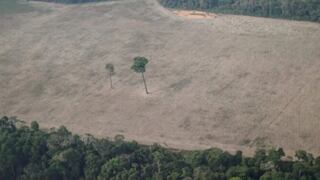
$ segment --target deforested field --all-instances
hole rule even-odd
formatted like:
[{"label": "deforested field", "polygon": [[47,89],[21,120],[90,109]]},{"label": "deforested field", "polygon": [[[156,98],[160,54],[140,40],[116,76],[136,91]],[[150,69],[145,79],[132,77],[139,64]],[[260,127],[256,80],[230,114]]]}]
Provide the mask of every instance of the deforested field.
[{"label": "deforested field", "polygon": [[[88,133],[100,137],[113,137],[120,134],[128,139],[148,144],[157,143],[171,148],[188,149],[201,149],[211,147],[217,147],[232,151],[242,150],[249,155],[256,147],[282,147],[288,152],[301,149],[320,154],[320,24],[314,23],[228,15],[178,12],[163,8],[155,0],[119,0],[114,2],[94,3],[78,5],[69,5],[29,2],[32,10],[19,13],[0,13],[0,115],[15,116],[29,122],[37,120],[43,128],[64,125],[74,132],[82,134]],[[130,69],[134,56],[145,56],[150,60],[145,75],[151,95],[145,95],[141,76]],[[111,62],[115,65],[114,89],[110,89],[105,64]]]}]

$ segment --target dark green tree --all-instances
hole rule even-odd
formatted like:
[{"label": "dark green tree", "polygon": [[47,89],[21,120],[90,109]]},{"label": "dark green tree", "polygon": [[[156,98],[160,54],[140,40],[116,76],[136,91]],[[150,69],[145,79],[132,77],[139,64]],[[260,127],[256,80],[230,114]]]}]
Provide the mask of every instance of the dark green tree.
[{"label": "dark green tree", "polygon": [[107,63],[105,67],[109,74],[110,84],[110,88],[113,89],[112,77],[115,73],[114,69],[114,65],[110,63],[108,63],[108,65]]},{"label": "dark green tree", "polygon": [[139,56],[134,58],[134,63],[131,68],[132,69],[136,72],[139,73],[141,73],[145,88],[146,94],[148,94],[149,93],[147,87],[146,81],[145,80],[144,73],[146,70],[146,64],[148,63],[148,59],[144,57],[139,57]]}]

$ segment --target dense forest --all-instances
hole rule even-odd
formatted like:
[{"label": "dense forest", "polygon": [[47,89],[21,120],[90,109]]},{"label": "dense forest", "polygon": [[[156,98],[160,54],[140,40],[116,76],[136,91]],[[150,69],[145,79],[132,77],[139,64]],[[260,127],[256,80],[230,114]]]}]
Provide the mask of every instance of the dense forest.
[{"label": "dense forest", "polygon": [[159,0],[160,3],[166,7],[187,9],[202,10],[218,12],[236,14],[250,15],[254,16],[271,17],[276,17],[290,19],[315,21],[320,22],[320,0]]},{"label": "dense forest", "polygon": [[96,2],[111,1],[113,0],[31,0],[34,1],[40,1],[47,2],[62,3],[68,4],[83,3]]},{"label": "dense forest", "polygon": [[0,119],[0,179],[46,179],[50,180],[73,179],[104,180],[144,180],[142,179],[157,180],[165,179],[174,180],[204,180],[208,179],[223,180],[314,180],[320,180],[320,157],[316,158],[313,155],[301,150],[297,151],[295,157],[286,157],[284,152],[281,148],[266,150],[258,149],[253,157],[247,157],[243,156],[241,151],[231,154],[216,148],[200,151],[181,151],[165,149],[157,145],[147,146],[140,145],[135,142],[125,142],[123,136],[117,135],[114,140],[102,139],[97,139],[90,135],[82,136],[74,135],[63,126],[57,129],[41,130],[37,122],[32,122],[30,127],[16,118],[4,117]]}]

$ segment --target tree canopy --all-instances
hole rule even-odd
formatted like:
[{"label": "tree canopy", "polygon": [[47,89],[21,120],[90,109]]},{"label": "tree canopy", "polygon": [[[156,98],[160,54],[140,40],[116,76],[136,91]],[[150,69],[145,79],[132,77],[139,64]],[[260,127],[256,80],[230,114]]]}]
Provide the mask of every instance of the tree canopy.
[{"label": "tree canopy", "polygon": [[108,63],[108,65],[107,63],[105,67],[108,72],[109,70],[110,75],[113,75],[114,73],[114,65],[110,63]]},{"label": "tree canopy", "polygon": [[141,73],[145,88],[146,95],[147,94],[149,93],[148,90],[146,82],[144,75],[145,70],[146,72],[146,67],[145,67],[148,62],[149,62],[147,58],[138,56],[134,58],[134,62],[131,68],[132,69],[136,72],[139,73]]},{"label": "tree canopy", "polygon": [[62,3],[68,4],[83,3],[96,2],[111,1],[115,1],[113,0],[31,0],[34,1],[40,1],[47,2]]},{"label": "tree canopy", "polygon": [[[312,180],[320,179],[320,157],[316,158],[311,154],[301,150],[297,151],[295,160],[286,160],[285,155],[282,149],[272,149],[268,150],[258,149],[253,157],[247,157],[243,156],[241,150],[234,154],[215,148],[198,151],[182,151],[165,149],[157,145],[148,146],[140,145],[135,142],[125,142],[120,134],[115,140],[103,139],[97,139],[90,135],[82,136],[74,135],[63,126],[57,129],[52,128],[48,131],[40,130],[38,122],[32,122],[30,127],[22,123],[15,118],[4,117],[0,119],[0,179],[41,179],[56,180],[60,179],[121,180],[167,179],[170,180],[185,180],[189,179],[200,180],[210,180],[214,179],[221,180],[266,180],[272,179],[287,180],[299,180],[303,179]],[[15,125],[19,121],[19,126]]]},{"label": "tree canopy", "polygon": [[313,21],[320,22],[320,0],[158,0],[161,4],[167,7],[174,8],[190,9],[194,9],[218,12],[236,14],[250,15],[255,16],[272,17],[276,17],[289,19]]},{"label": "tree canopy", "polygon": [[132,69],[136,72],[139,73],[144,73],[145,71],[145,67],[148,62],[148,59],[147,58],[138,56],[139,57],[135,57],[134,60],[134,62],[131,68]]},{"label": "tree canopy", "polygon": [[114,66],[112,63],[108,63],[108,65],[107,63],[105,67],[108,72],[109,72],[110,86],[111,90],[113,88],[112,77],[115,73]]}]

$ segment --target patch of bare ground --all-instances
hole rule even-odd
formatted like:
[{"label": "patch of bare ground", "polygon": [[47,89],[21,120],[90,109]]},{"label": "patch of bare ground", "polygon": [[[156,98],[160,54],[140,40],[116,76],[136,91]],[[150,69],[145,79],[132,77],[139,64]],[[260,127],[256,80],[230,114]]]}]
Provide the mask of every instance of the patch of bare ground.
[{"label": "patch of bare ground", "polygon": [[196,11],[180,10],[173,10],[172,12],[178,16],[191,19],[212,19],[217,17],[218,16],[212,13],[204,12],[200,11]]},{"label": "patch of bare ground", "polygon": [[[172,148],[191,149],[201,149],[211,147],[218,147],[232,151],[239,149],[250,155],[256,146],[280,146],[290,152],[296,149],[303,149],[320,154],[320,113],[320,25],[315,23],[279,20],[240,16],[222,15],[217,18],[194,20],[180,17],[151,0],[124,0],[112,2],[77,5],[62,5],[42,3],[32,3],[36,8],[50,8],[49,12],[41,13],[12,14],[0,17],[0,25],[4,23],[10,26],[0,26],[0,115],[16,116],[29,122],[36,120],[44,127],[65,125],[74,132],[84,134],[88,133],[101,137],[113,137],[118,134],[124,135],[127,139],[149,144],[158,143]],[[145,76],[151,93],[145,96],[141,77],[130,69],[133,57],[139,55],[150,59]],[[110,62],[115,64],[114,89],[110,90],[105,64]]]}]

